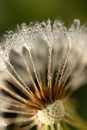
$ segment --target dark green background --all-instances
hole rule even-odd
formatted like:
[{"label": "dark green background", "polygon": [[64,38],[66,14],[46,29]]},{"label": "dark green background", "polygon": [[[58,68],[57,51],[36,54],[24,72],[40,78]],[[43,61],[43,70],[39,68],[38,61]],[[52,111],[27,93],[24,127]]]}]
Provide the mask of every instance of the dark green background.
[{"label": "dark green background", "polygon": [[79,18],[81,21],[82,22],[87,22],[87,1],[85,0],[0,0],[0,34],[1,34],[5,32],[5,30],[13,28],[18,24],[25,22],[29,23],[31,21],[40,21],[45,20],[49,18],[53,20],[56,18],[58,18],[62,20],[67,24],[70,24],[73,19],[75,18]]},{"label": "dark green background", "polygon": [[[87,0],[0,0],[0,36],[2,36],[3,32],[4,34],[6,30],[14,29],[15,28],[17,24],[21,24],[23,22],[29,23],[31,21],[41,21],[46,20],[49,18],[53,20],[56,18],[58,18],[62,20],[67,24],[65,25],[70,25],[74,18],[78,18],[80,19],[82,23],[87,23]],[[76,92],[75,93],[76,98],[80,101],[80,105],[78,110],[83,117],[87,119],[87,85],[86,85],[80,89]]]}]

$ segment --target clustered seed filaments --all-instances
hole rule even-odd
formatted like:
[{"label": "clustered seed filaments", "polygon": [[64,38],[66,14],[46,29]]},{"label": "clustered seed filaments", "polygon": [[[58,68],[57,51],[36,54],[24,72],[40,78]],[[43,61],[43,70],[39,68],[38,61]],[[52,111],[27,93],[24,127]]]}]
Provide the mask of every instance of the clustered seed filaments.
[{"label": "clustered seed filaments", "polygon": [[59,122],[63,119],[65,112],[63,104],[61,100],[57,100],[52,104],[48,105],[45,109],[41,110],[38,111],[38,118],[42,124],[48,124],[46,125],[55,124]]},{"label": "clustered seed filaments", "polygon": [[16,32],[11,31],[5,36],[5,40],[2,42],[6,44],[0,47],[0,72],[4,72],[0,74],[0,114],[6,112],[4,113],[9,113],[18,114],[17,119],[10,117],[11,114],[6,114],[9,115],[9,120],[6,116],[7,121],[2,124],[8,125],[12,123],[21,123],[25,126],[27,121],[30,125],[25,127],[26,130],[31,130],[35,125],[37,130],[68,130],[70,126],[74,127],[79,130],[87,130],[87,123],[81,119],[77,113],[75,108],[74,103],[71,97],[72,93],[85,81],[85,77],[87,77],[84,72],[87,64],[87,29],[83,26],[80,27],[80,21],[76,19],[69,29],[66,28],[63,23],[58,20],[55,20],[53,25],[49,19],[47,22],[36,23],[35,25],[31,24],[29,26],[25,24],[21,25]]}]

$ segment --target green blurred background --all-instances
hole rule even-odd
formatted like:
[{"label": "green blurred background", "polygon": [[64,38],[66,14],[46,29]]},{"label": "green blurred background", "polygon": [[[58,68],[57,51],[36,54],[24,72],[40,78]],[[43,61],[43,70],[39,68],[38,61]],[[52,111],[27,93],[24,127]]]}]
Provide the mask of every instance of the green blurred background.
[{"label": "green blurred background", "polygon": [[[87,23],[87,0],[0,0],[0,37],[4,34],[6,30],[14,29],[18,23],[19,24],[20,24],[24,22],[28,23],[32,21],[41,21],[46,20],[49,18],[52,20],[56,19],[54,18],[58,18],[63,21],[64,21],[66,25],[70,25],[74,18],[79,18],[82,23]],[[82,117],[87,119],[87,85],[86,85],[77,91],[75,93],[76,98],[80,101],[80,106],[78,110]],[[8,128],[9,130],[11,129],[9,128]]]},{"label": "green blurred background", "polygon": [[56,18],[58,18],[62,20],[67,24],[70,24],[73,19],[75,18],[79,18],[81,21],[82,22],[87,22],[87,0],[0,0],[0,34],[2,34],[6,31],[5,30],[13,28],[18,24],[25,22],[29,23],[31,21],[40,21],[45,20],[49,18],[53,20]]}]

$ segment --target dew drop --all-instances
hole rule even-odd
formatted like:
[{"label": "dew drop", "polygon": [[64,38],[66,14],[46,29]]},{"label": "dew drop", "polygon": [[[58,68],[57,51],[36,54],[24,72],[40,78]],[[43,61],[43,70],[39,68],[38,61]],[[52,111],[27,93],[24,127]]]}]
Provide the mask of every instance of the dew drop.
[{"label": "dew drop", "polygon": [[61,28],[62,24],[57,20],[55,20],[53,26],[54,30],[55,28],[56,30]]},{"label": "dew drop", "polygon": [[76,29],[79,29],[80,25],[80,20],[79,19],[75,19],[73,24]]}]

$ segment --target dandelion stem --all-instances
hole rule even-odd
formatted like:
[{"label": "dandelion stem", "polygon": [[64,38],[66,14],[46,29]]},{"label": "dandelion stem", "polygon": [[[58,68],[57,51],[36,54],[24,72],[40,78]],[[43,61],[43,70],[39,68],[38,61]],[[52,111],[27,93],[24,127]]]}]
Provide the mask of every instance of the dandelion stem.
[{"label": "dandelion stem", "polygon": [[27,95],[25,96],[29,96],[29,93],[25,88],[16,78],[7,68],[6,70],[7,72],[16,84],[16,86],[18,89],[22,89],[20,90],[25,94]]},{"label": "dandelion stem", "polygon": [[8,64],[12,70],[18,78],[23,84],[29,92],[30,94],[31,92],[29,88],[24,82],[17,72],[9,61],[7,61]]},{"label": "dandelion stem", "polygon": [[52,47],[49,46],[49,50],[47,51],[49,51],[48,60],[48,85],[49,97],[50,101],[52,101],[52,83],[51,85],[52,81]]},{"label": "dandelion stem", "polygon": [[27,62],[24,57],[22,53],[21,56],[23,59],[25,66],[26,69],[28,73],[29,77],[31,80],[33,84],[33,86],[38,96],[41,98],[40,96],[41,96],[39,91],[37,87],[31,74],[30,69],[27,63]]},{"label": "dandelion stem", "polygon": [[36,70],[34,62],[32,57],[31,50],[29,48],[28,50],[30,58],[33,68],[34,73],[39,86],[40,88],[40,83]]}]

